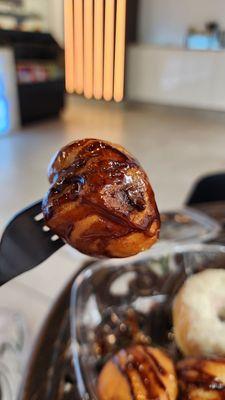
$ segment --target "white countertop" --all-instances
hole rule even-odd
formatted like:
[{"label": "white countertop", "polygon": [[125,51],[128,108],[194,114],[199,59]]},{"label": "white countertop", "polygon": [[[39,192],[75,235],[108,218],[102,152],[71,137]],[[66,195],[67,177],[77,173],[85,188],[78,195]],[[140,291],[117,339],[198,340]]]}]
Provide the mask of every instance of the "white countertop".
[{"label": "white countertop", "polygon": [[128,46],[131,48],[137,48],[145,50],[146,49],[150,49],[162,51],[174,51],[193,52],[194,54],[203,53],[209,53],[207,54],[217,53],[215,54],[225,53],[225,48],[221,48],[217,50],[209,49],[191,49],[187,47],[183,46],[164,44],[160,45],[147,43],[143,43],[139,42],[140,43],[133,43]]}]

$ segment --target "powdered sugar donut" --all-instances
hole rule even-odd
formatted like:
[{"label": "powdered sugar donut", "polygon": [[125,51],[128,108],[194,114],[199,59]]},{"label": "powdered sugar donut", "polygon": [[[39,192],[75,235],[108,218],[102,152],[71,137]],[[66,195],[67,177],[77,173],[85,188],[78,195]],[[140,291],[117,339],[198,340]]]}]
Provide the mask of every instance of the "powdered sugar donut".
[{"label": "powdered sugar donut", "polygon": [[208,269],[190,277],[185,283],[178,293],[174,301],[173,308],[173,316],[175,339],[178,346],[185,355],[192,356],[215,355],[225,356],[225,270],[221,269]]}]

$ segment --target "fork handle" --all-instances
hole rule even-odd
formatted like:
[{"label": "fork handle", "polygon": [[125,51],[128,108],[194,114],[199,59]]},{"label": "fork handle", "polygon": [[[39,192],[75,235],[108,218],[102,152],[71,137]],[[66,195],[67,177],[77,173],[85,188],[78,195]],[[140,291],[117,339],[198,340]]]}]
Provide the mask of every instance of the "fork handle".
[{"label": "fork handle", "polygon": [[25,268],[21,269],[21,264],[18,264],[15,260],[13,263],[4,256],[4,254],[0,253],[0,286],[1,286],[20,275],[34,268],[36,266],[30,264],[30,266],[29,267],[25,266],[23,267]]},{"label": "fork handle", "polygon": [[12,268],[12,264],[8,264],[10,263],[6,261],[6,259],[3,254],[0,254],[0,286],[4,285],[6,283],[20,274],[18,271],[17,272],[13,266]]},{"label": "fork handle", "polygon": [[40,219],[36,219],[42,211],[42,200],[39,200],[15,215],[6,227],[0,240],[0,286],[6,283],[10,280],[34,268],[47,259],[65,244],[62,239],[52,240],[54,233],[49,230],[47,232],[43,230],[44,222],[43,217]]},{"label": "fork handle", "polygon": [[[44,254],[39,258],[38,263],[33,259],[28,257],[24,257],[22,264],[20,258],[13,257],[13,254],[16,254],[16,250],[14,253],[12,245],[12,252],[6,256],[2,250],[2,248],[0,252],[0,286],[1,286],[20,275],[33,269],[39,265],[47,259],[61,247],[63,247],[65,243],[60,239],[58,242],[52,245],[52,251],[48,253],[48,255]],[[18,251],[17,254],[18,257]]]},{"label": "fork handle", "polygon": [[[39,264],[35,264],[30,262],[28,262],[21,267],[21,262],[17,263],[15,259],[12,263],[9,259],[7,259],[0,251],[0,286],[4,285],[5,284],[11,280],[26,272],[27,272],[37,267],[41,262],[41,260]],[[42,261],[44,261],[52,255],[50,254],[46,257],[44,257]],[[62,247],[64,245],[63,241],[62,243]],[[54,251],[58,250],[59,246],[58,248]]]}]

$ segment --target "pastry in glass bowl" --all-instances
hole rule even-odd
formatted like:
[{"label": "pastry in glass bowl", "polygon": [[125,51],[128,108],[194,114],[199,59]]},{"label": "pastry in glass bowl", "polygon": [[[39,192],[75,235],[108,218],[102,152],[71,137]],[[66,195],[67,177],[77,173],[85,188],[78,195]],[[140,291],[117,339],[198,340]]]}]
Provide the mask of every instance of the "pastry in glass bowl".
[{"label": "pastry in glass bowl", "polygon": [[136,399],[151,400],[155,399],[164,400],[175,400],[178,392],[176,375],[174,366],[172,361],[165,352],[160,349],[146,346],[137,345],[126,349],[125,348],[111,358],[105,365],[102,370],[98,380],[98,390],[99,400],[132,400]]},{"label": "pastry in glass bowl", "polygon": [[177,366],[177,373],[182,395],[182,400],[217,400],[225,398],[225,358],[217,358],[188,358],[179,362]]},{"label": "pastry in glass bowl", "polygon": [[210,268],[195,274],[188,278],[183,285],[176,296],[173,305],[173,319],[176,344],[185,356],[203,357],[206,356],[225,356],[225,269]]}]

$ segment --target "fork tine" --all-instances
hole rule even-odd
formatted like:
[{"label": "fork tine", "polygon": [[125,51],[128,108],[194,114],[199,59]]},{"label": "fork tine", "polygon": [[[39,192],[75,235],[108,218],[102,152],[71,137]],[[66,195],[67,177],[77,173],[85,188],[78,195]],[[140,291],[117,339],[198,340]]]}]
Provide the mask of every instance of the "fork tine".
[{"label": "fork tine", "polygon": [[[44,229],[45,225],[45,221],[41,216],[42,211],[41,206],[42,202],[38,201],[31,206],[23,210],[12,219],[7,226],[2,236],[0,243],[0,282],[4,283],[20,274],[29,270],[35,267],[45,260],[63,246],[64,242],[59,238],[49,229]],[[40,216],[37,221],[34,216]]]}]

